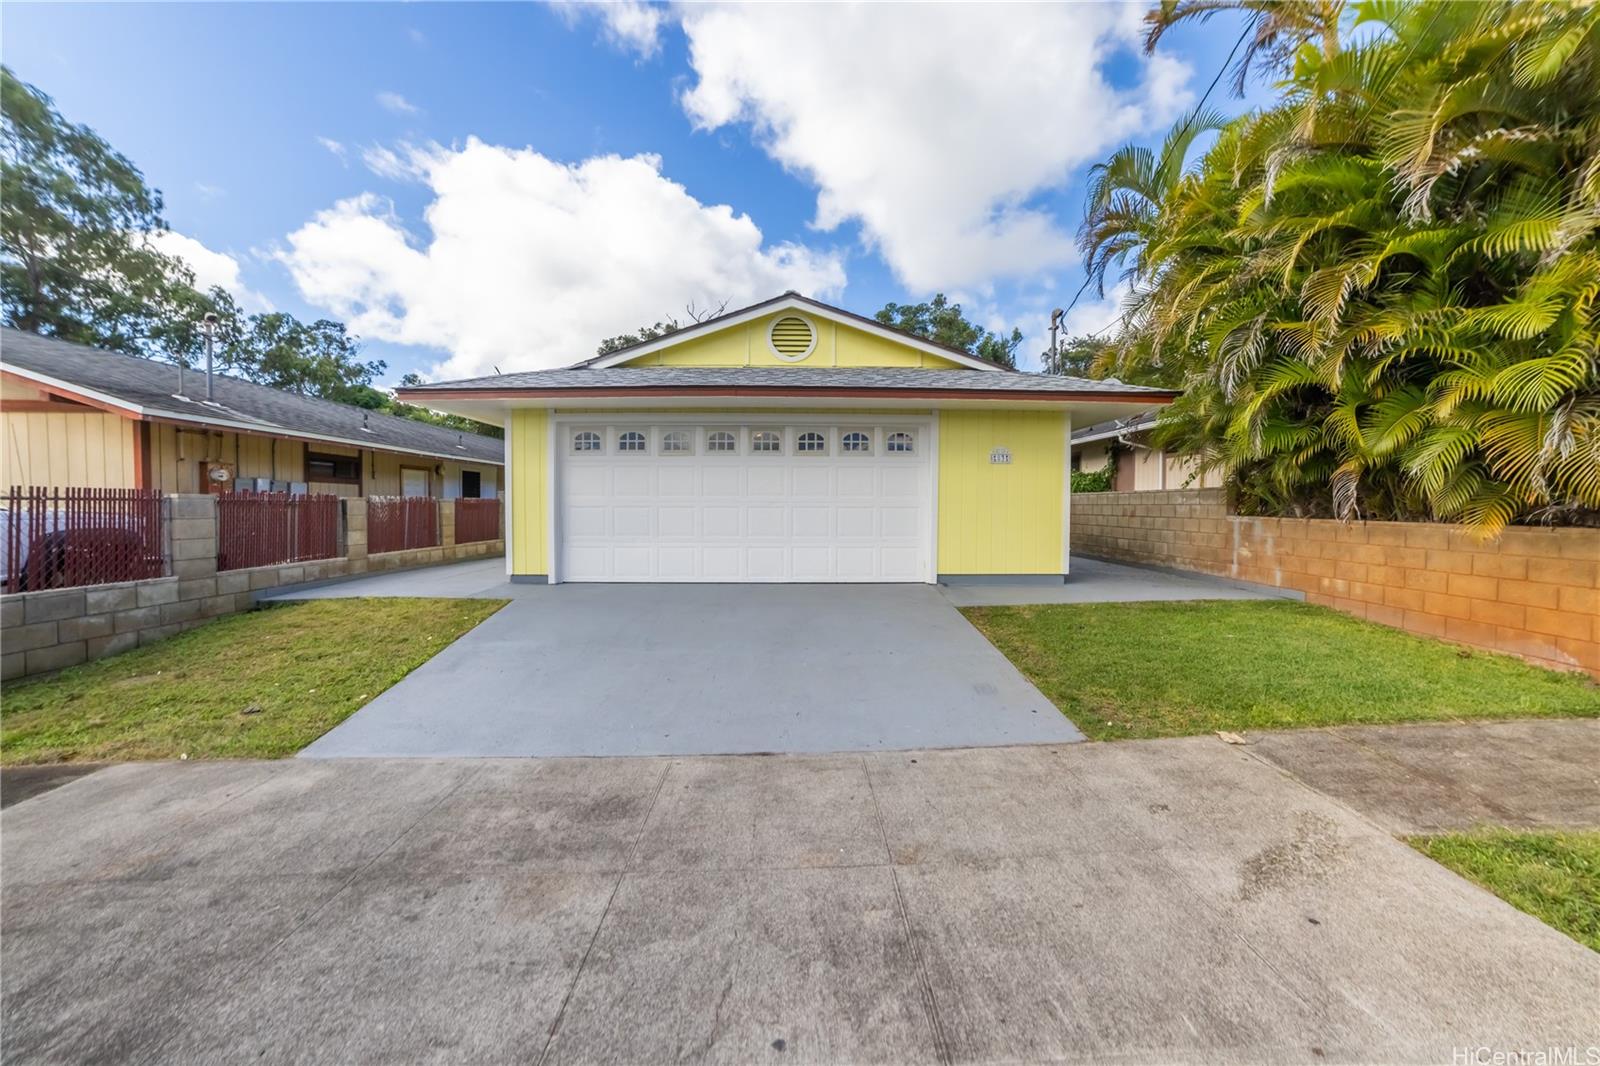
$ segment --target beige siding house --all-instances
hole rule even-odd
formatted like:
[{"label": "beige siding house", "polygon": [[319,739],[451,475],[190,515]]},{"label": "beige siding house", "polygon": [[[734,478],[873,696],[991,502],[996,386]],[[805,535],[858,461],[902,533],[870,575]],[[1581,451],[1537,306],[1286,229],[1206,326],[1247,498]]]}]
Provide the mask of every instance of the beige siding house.
[{"label": "beige siding house", "polygon": [[181,394],[176,366],[5,329],[0,331],[0,485],[160,489],[167,492],[220,491],[236,487],[298,488],[347,496],[379,495],[494,496],[503,488],[503,441],[291,393],[216,374],[208,400],[205,372],[186,371]]},{"label": "beige siding house", "polygon": [[1150,430],[1154,427],[1156,415],[1148,414],[1129,419],[1099,423],[1074,433],[1071,445],[1072,468],[1076,471],[1097,472],[1113,461],[1117,468],[1112,491],[1152,491],[1183,488],[1213,488],[1222,486],[1222,474],[1214,470],[1201,473],[1194,458],[1172,454],[1150,443]]}]

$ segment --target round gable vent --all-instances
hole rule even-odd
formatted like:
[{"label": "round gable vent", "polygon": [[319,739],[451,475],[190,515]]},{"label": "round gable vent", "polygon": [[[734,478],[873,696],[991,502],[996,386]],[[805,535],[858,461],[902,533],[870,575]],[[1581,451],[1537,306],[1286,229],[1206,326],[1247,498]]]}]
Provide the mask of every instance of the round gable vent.
[{"label": "round gable vent", "polygon": [[816,331],[809,319],[796,315],[787,315],[779,318],[772,323],[769,332],[769,347],[778,358],[788,361],[799,361],[810,355],[816,346]]}]

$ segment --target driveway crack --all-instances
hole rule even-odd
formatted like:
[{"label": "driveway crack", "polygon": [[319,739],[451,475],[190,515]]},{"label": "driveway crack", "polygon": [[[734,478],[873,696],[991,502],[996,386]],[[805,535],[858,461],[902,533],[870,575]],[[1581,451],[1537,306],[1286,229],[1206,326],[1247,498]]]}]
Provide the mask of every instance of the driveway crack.
[{"label": "driveway crack", "polygon": [[674,763],[668,760],[662,771],[638,831],[619,872],[589,941],[569,984],[556,1015],[548,1029],[546,1041],[536,1062],[542,1065],[548,1056],[573,994],[591,955],[622,882],[630,869],[636,857],[651,816],[658,802],[666,780]]},{"label": "driveway crack", "polygon": [[949,1064],[953,1059],[942,1023],[927,968],[913,931],[887,835],[886,828],[866,757],[861,758],[863,772],[872,801],[875,816],[884,847],[898,912],[909,951],[915,967],[920,991],[931,1032],[937,1062]]}]

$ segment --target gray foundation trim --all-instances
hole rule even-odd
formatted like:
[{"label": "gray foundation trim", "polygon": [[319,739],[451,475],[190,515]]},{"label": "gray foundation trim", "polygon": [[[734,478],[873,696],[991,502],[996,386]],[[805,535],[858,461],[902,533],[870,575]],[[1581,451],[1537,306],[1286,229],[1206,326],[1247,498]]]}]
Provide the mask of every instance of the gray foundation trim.
[{"label": "gray foundation trim", "polygon": [[1064,584],[1067,579],[1065,575],[1059,574],[939,574],[936,579],[940,585],[1030,585],[1051,586]]},{"label": "gray foundation trim", "polygon": [[525,584],[534,584],[541,585],[548,584],[548,576],[545,574],[514,574],[509,577],[510,583]]}]

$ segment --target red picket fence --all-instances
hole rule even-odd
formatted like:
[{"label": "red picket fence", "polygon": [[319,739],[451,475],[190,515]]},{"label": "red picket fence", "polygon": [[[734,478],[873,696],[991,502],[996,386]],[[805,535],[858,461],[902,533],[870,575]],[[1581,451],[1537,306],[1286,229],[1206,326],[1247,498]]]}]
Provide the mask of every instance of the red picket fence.
[{"label": "red picket fence", "polygon": [[292,495],[284,493],[227,492],[217,496],[218,544],[218,571],[331,558],[338,556],[339,498],[334,495]]},{"label": "red picket fence", "polygon": [[12,486],[6,498],[6,510],[0,518],[4,540],[3,588],[7,592],[31,591],[145,579],[162,576],[165,565],[162,495],[159,490],[64,488],[25,488]]},{"label": "red picket fence", "polygon": [[455,540],[458,544],[498,539],[500,535],[499,525],[501,500],[495,498],[457,498],[455,502]]},{"label": "red picket fence", "polygon": [[367,537],[369,554],[439,546],[438,501],[431,497],[394,497],[375,496],[367,498]]}]

